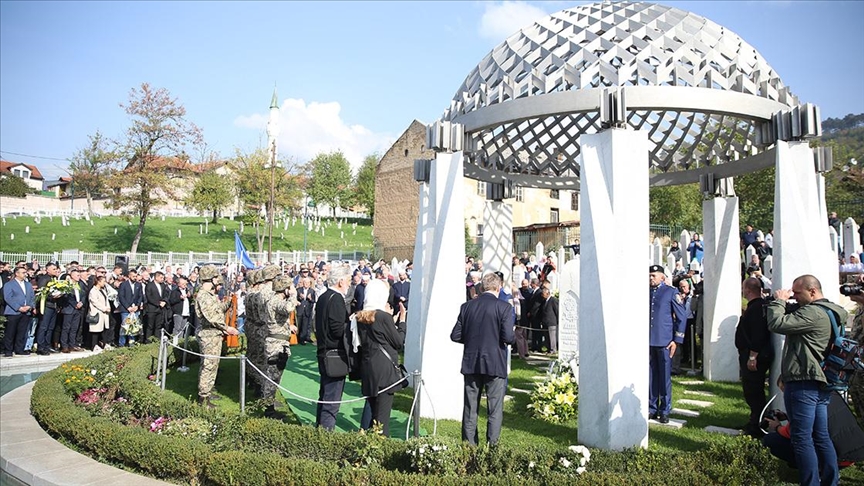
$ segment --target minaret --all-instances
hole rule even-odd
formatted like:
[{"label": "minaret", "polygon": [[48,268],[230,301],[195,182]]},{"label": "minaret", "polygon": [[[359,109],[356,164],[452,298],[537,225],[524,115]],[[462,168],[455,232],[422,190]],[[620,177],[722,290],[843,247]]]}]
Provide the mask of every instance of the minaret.
[{"label": "minaret", "polygon": [[271,175],[270,194],[268,210],[268,262],[273,263],[272,252],[272,231],[274,223],[275,195],[275,170],[277,162],[277,141],[280,130],[279,123],[279,106],[275,84],[270,107],[270,115],[267,127],[269,158],[269,167],[271,171]]}]

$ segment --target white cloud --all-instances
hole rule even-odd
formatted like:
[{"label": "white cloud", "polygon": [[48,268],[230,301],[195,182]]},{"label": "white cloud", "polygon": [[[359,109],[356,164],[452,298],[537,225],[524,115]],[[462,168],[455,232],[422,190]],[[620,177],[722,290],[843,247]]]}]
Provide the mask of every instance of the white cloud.
[{"label": "white cloud", "polygon": [[[395,142],[395,137],[386,133],[376,133],[361,125],[349,125],[340,117],[341,105],[337,102],[311,102],[307,104],[303,99],[288,99],[283,101],[280,108],[280,133],[278,141],[279,153],[292,157],[299,163],[305,163],[320,153],[341,150],[355,171],[362,163],[364,157],[376,151],[382,155]],[[233,123],[239,127],[265,131],[269,116],[269,112],[238,116]]]},{"label": "white cloud", "polygon": [[480,20],[478,32],[481,37],[497,42],[501,42],[508,37],[537,20],[549,16],[543,9],[523,1],[504,1],[502,2],[494,2],[486,4],[485,10]]}]

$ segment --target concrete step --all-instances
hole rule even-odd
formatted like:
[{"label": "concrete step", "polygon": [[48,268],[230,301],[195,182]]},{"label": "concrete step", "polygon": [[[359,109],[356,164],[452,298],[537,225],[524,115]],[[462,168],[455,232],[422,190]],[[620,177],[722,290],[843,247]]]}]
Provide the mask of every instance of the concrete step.
[{"label": "concrete step", "polygon": [[717,433],[733,436],[740,435],[741,431],[740,430],[722,427],[716,426],[708,426],[703,429],[708,432]]},{"label": "concrete step", "polygon": [[514,387],[509,387],[509,391],[512,392],[524,394],[529,394],[532,393],[528,390],[526,390]]},{"label": "concrete step", "polygon": [[671,408],[671,414],[683,416],[688,417],[695,418],[700,416],[700,412],[696,411],[689,410],[676,408]]},{"label": "concrete step", "polygon": [[694,385],[701,385],[705,383],[705,381],[701,380],[689,380],[685,381],[681,381],[679,382],[680,384],[689,386]]},{"label": "concrete step", "polygon": [[649,424],[664,427],[668,427],[676,429],[681,429],[685,425],[687,421],[683,420],[670,418],[668,424],[663,424],[653,419],[649,419]]},{"label": "concrete step", "polygon": [[690,405],[705,408],[712,406],[713,402],[685,399],[681,399],[676,402],[681,405]]},{"label": "concrete step", "polygon": [[684,390],[684,394],[689,395],[695,395],[707,397],[715,397],[717,396],[713,393],[704,391],[688,390]]}]

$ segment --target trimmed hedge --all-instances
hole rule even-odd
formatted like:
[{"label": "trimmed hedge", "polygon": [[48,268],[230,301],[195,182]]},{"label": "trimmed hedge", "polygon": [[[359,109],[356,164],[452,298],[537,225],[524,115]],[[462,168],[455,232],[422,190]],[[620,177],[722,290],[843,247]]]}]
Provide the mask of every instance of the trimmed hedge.
[{"label": "trimmed hedge", "polygon": [[170,391],[163,392],[148,379],[152,358],[158,351],[156,343],[131,349],[115,350],[75,361],[83,366],[101,369],[122,362],[116,371],[123,394],[137,417],[203,418],[215,425],[216,435],[207,442],[187,437],[155,434],[145,428],[120,424],[80,406],[64,391],[61,368],[45,373],[35,383],[30,407],[34,416],[50,434],[66,439],[99,460],[123,466],[156,477],[192,484],[235,485],[382,485],[427,484],[431,486],[569,484],[616,485],[771,484],[777,481],[778,463],[757,441],[743,437],[693,453],[634,449],[621,452],[593,451],[586,473],[575,477],[564,472],[557,462],[567,451],[551,446],[507,446],[471,448],[452,438],[435,437],[435,443],[447,445],[445,474],[416,474],[408,448],[419,444],[413,439],[407,442],[359,433],[330,433],[312,427],[295,425],[263,418],[229,415],[221,411],[205,409]]}]

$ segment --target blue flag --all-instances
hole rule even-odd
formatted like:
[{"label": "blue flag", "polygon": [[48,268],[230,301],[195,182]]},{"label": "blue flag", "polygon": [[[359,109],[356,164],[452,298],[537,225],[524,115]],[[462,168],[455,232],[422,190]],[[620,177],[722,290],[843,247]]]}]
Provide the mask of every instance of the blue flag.
[{"label": "blue flag", "polygon": [[235,251],[237,260],[247,269],[252,269],[256,268],[251,258],[241,240],[238,233],[235,230]]}]

